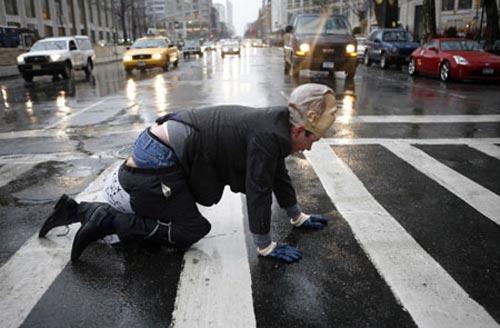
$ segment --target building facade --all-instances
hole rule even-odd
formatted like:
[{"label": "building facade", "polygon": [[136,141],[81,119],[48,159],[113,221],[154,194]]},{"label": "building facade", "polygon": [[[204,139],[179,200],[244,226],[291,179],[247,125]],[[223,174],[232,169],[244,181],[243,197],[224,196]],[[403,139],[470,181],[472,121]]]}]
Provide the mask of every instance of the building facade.
[{"label": "building facade", "polygon": [[213,30],[212,13],[213,8],[211,0],[165,0],[165,15],[166,27],[170,36],[176,40],[196,38],[197,39],[203,38],[205,39],[209,38]]},{"label": "building facade", "polygon": [[146,0],[145,12],[149,22],[149,27],[158,28],[165,28],[166,8],[166,4],[165,0]]},{"label": "building facade", "polygon": [[111,0],[90,1],[88,0],[2,0],[0,3],[0,26],[13,26],[33,31],[39,38],[54,36],[79,35],[88,35],[91,39],[93,43],[103,39],[110,42],[119,38],[122,32],[113,21],[112,6]]}]

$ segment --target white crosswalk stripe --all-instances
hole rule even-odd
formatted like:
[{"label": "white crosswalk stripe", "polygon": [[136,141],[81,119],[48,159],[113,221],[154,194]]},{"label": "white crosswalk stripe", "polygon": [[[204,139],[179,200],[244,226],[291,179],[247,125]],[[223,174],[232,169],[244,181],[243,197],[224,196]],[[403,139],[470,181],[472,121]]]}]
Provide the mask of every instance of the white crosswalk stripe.
[{"label": "white crosswalk stripe", "polygon": [[387,282],[401,303],[409,312],[419,327],[499,327],[494,319],[462,289],[444,269],[429,255],[422,248],[373,197],[344,162],[337,157],[326,142],[321,142],[305,155],[311,163],[328,194],[339,211],[351,227],[355,236],[381,275]]}]

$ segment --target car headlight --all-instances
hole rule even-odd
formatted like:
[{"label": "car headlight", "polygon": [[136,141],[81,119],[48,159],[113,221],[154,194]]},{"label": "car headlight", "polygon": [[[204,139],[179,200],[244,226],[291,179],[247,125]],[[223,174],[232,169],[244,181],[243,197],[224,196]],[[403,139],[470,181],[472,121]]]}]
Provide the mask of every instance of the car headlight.
[{"label": "car headlight", "polygon": [[300,43],[299,50],[304,53],[311,51],[310,50],[310,45],[307,43],[302,43],[301,45]]},{"label": "car headlight", "polygon": [[126,55],[123,57],[123,61],[126,61],[124,62],[128,61],[132,61],[132,56],[130,55]]},{"label": "car headlight", "polygon": [[58,61],[61,57],[61,55],[57,54],[52,54],[50,55],[50,59],[53,63],[54,62]]},{"label": "car headlight", "polygon": [[156,53],[152,55],[152,59],[158,60],[162,58],[161,54],[157,53]]},{"label": "car headlight", "polygon": [[17,58],[17,63],[20,64],[24,64],[24,55],[19,55]]},{"label": "car headlight", "polygon": [[469,63],[465,58],[461,56],[456,55],[454,56],[453,57],[457,64],[464,65],[470,64]]},{"label": "car headlight", "polygon": [[240,48],[235,48],[237,47],[233,48],[233,51],[238,51],[239,49]]},{"label": "car headlight", "polygon": [[355,45],[351,44],[348,44],[346,47],[346,51],[347,53],[351,53],[355,52],[356,48]]}]

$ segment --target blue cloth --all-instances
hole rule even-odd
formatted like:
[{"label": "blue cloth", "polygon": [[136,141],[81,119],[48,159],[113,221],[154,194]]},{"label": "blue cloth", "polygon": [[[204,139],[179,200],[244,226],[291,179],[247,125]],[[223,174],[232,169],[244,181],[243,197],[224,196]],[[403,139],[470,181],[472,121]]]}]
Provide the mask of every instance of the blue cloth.
[{"label": "blue cloth", "polygon": [[138,168],[155,168],[168,167],[178,163],[177,157],[173,150],[150,132],[148,127],[139,136],[136,140],[133,149],[132,156],[135,163]]}]

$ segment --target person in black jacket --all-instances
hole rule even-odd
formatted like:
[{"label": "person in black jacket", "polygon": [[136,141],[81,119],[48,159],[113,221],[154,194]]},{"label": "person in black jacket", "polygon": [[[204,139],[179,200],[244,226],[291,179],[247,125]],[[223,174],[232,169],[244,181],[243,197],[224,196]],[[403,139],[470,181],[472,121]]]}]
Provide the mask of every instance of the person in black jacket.
[{"label": "person in black jacket", "polygon": [[273,242],[270,235],[271,206],[273,192],[281,208],[285,209],[293,226],[309,229],[321,229],[328,223],[324,215],[309,215],[302,212],[285,165],[285,158],[292,153],[310,149],[313,143],[320,139],[335,120],[336,104],[334,91],[325,85],[309,83],[298,87],[290,95],[288,107],[254,108],[239,106],[226,106],[208,107],[171,113],[159,118],[154,125],[144,130],[135,141],[132,155],[108,178],[105,188],[107,203],[77,202],[65,195],[58,201],[53,212],[41,228],[39,236],[43,238],[52,227],[78,222],[83,222],[74,239],[71,255],[72,262],[78,260],[84,249],[91,243],[114,233],[123,241],[141,241],[181,248],[188,248],[207,234],[211,228],[209,221],[201,215],[195,203],[207,206],[215,204],[221,199],[224,187],[228,184],[232,192],[241,192],[246,194],[250,230],[259,255],[294,263],[301,258],[301,252],[294,246]]}]

